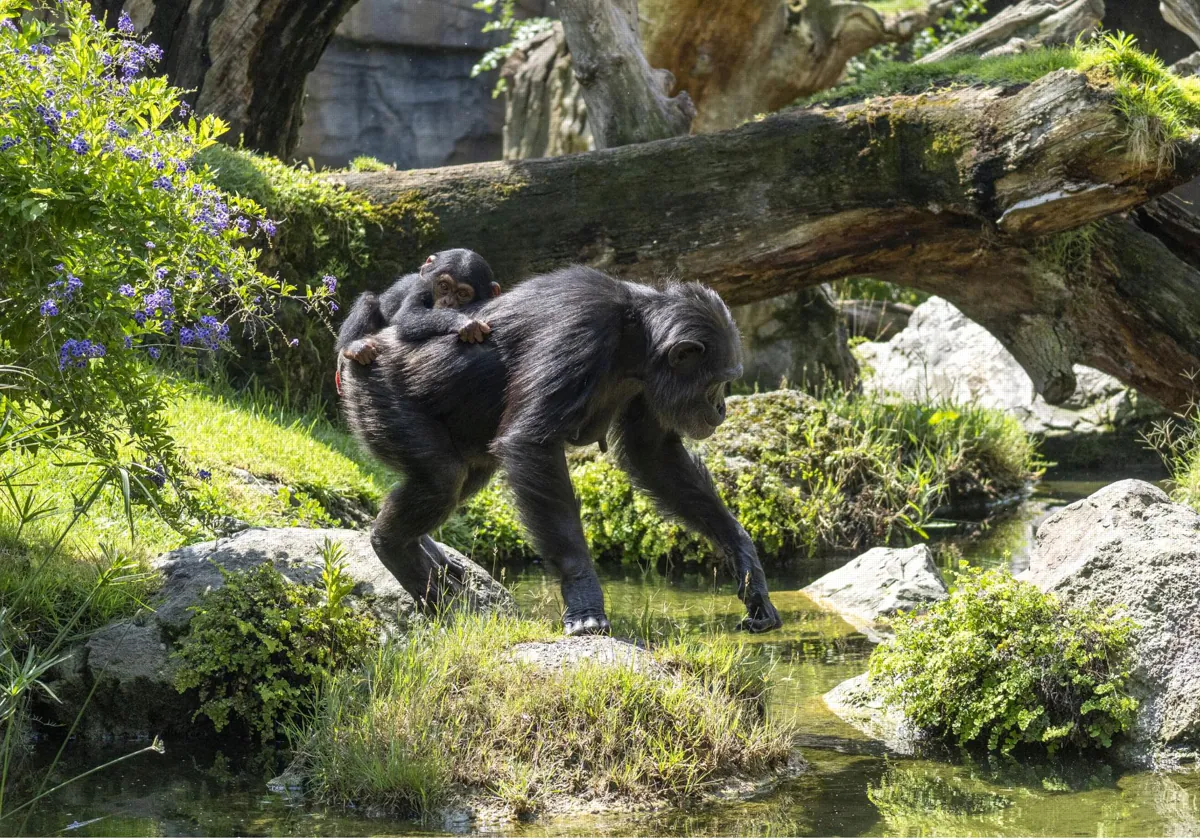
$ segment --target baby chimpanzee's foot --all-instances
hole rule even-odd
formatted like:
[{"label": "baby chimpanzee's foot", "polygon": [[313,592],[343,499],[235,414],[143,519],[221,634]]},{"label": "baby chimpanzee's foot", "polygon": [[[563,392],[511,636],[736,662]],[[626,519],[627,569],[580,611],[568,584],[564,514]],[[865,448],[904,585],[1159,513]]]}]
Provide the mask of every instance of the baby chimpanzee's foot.
[{"label": "baby chimpanzee's foot", "polygon": [[611,635],[611,624],[603,612],[583,614],[567,614],[564,618],[564,631],[566,636],[599,635]]},{"label": "baby chimpanzee's foot", "polygon": [[468,343],[479,343],[484,341],[485,337],[490,334],[491,330],[490,326],[485,322],[477,320],[473,320],[459,330],[459,339]]},{"label": "baby chimpanzee's foot", "polygon": [[360,364],[366,365],[371,363],[378,356],[378,348],[372,339],[368,338],[353,341],[343,349],[343,355],[348,358]]}]

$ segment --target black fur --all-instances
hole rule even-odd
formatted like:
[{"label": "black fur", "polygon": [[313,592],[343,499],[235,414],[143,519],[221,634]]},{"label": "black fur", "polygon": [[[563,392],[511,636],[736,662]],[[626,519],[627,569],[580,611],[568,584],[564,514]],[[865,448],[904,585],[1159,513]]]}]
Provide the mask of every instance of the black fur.
[{"label": "black fur", "polygon": [[343,404],[350,427],[374,455],[406,476],[390,494],[376,522],[371,539],[382,562],[415,595],[435,605],[459,588],[458,572],[426,537],[502,466],[531,539],[542,557],[561,572],[568,633],[608,632],[603,595],[588,553],[563,447],[602,442],[613,432],[619,463],[663,511],[708,537],[724,553],[735,573],[749,614],[742,626],[757,632],[780,626],[753,543],[719,499],[705,467],[685,450],[680,437],[707,438],[724,419],[726,385],[741,375],[740,340],[726,306],[714,292],[697,284],[674,284],[663,290],[617,280],[589,268],[573,267],[533,279],[483,306],[477,314],[493,326],[490,341],[472,346],[441,336],[416,345],[403,341],[394,326],[378,334],[379,363],[369,368],[339,358],[344,390]]},{"label": "black fur", "polygon": [[[395,325],[402,341],[419,342],[436,336],[456,334],[475,321],[470,314],[493,295],[494,276],[491,268],[481,256],[468,249],[455,249],[437,253],[416,273],[403,276],[380,295],[368,291],[359,296],[339,330],[336,345],[338,353],[349,350],[350,357],[361,356],[363,347],[361,343],[390,325]],[[456,281],[469,284],[476,293],[472,303],[462,308],[434,308],[434,279],[441,274],[450,274]],[[363,361],[371,361],[377,348],[373,344]]]}]

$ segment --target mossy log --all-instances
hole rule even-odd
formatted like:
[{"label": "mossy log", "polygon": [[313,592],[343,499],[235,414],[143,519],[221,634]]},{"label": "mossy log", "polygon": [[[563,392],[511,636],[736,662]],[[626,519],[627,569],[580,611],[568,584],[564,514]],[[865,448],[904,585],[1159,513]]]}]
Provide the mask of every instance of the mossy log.
[{"label": "mossy log", "polygon": [[413,220],[420,221],[422,246],[469,246],[485,254],[505,284],[571,262],[589,263],[634,280],[676,276],[708,282],[732,303],[746,303],[848,276],[869,275],[942,295],[996,335],[1023,365],[1046,400],[1060,402],[1074,391],[1073,362],[1100,368],[1168,406],[1184,406],[1197,392],[1197,384],[1185,374],[1200,371],[1200,275],[1183,253],[1150,234],[1142,220],[1090,224],[1131,210],[1200,174],[1200,140],[1175,143],[1170,154],[1149,161],[1126,150],[1130,128],[1115,106],[1115,91],[1100,78],[1062,69],[1024,87],[969,87],[875,100],[834,109],[791,110],[725,133],[684,137],[545,160],[508,161],[412,172],[343,173],[332,177],[384,209],[378,249],[404,264],[418,265],[422,255],[393,253],[389,243],[413,242]]}]

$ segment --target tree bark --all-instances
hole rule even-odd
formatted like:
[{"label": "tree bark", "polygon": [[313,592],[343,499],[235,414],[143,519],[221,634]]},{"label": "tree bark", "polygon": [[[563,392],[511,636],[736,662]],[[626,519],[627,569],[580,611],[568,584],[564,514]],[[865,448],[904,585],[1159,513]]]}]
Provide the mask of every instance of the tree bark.
[{"label": "tree bark", "polygon": [[507,160],[548,157],[594,149],[594,140],[587,124],[587,109],[574,74],[561,22],[555,22],[550,30],[520,45],[506,61],[500,73],[505,81],[506,112],[503,133],[503,157]]},{"label": "tree bark", "polygon": [[[1073,362],[1099,367],[1168,406],[1181,407],[1197,389],[1183,374],[1199,370],[1200,277],[1160,240],[1128,224],[1108,224],[1086,256],[1104,271],[1081,272],[1055,262],[1055,236],[1132,209],[1200,173],[1200,140],[1178,144],[1168,166],[1134,157],[1120,149],[1127,126],[1115,106],[1114,91],[1064,69],[1019,90],[970,88],[879,100],[828,110],[786,112],[739,129],[545,160],[492,163],[417,172],[347,173],[335,178],[388,210],[377,245],[381,262],[387,264],[389,242],[411,241],[410,221],[418,216],[430,232],[427,244],[451,243],[484,252],[504,283],[571,262],[585,262],[633,279],[655,279],[670,275],[708,282],[732,303],[745,303],[849,276],[868,274],[945,296],[1001,339],[1050,402],[1065,400],[1074,389]],[[391,253],[401,264],[414,264],[419,255]]]},{"label": "tree bark", "polygon": [[1005,9],[968,34],[923,57],[919,63],[933,62],[959,55],[994,55],[1023,52],[1036,46],[1072,43],[1080,34],[1095,29],[1105,16],[1105,4],[1103,0],[1023,0],[1015,5]]},{"label": "tree bark", "polygon": [[235,144],[241,139],[248,148],[288,159],[299,138],[305,82],[338,25],[355,0],[91,0],[95,15],[114,27],[123,8],[139,30],[165,50],[161,69],[175,86],[196,91],[190,102],[199,112],[217,114],[232,125],[225,141]]},{"label": "tree bark", "polygon": [[1196,45],[1200,47],[1200,0],[1161,0],[1160,9],[1163,17],[1169,24],[1190,37]]},{"label": "tree bark", "polygon": [[590,127],[597,148],[608,148],[680,135],[688,132],[696,112],[686,91],[674,97],[668,96],[675,80],[669,71],[652,69],[642,50],[638,32],[636,0],[561,0],[561,21],[571,52],[574,71],[587,105]]}]

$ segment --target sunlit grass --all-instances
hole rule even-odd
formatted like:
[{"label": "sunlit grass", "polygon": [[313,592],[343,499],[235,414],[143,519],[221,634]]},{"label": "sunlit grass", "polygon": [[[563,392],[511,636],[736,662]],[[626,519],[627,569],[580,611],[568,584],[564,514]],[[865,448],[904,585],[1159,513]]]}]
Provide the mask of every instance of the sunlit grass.
[{"label": "sunlit grass", "polygon": [[790,753],[790,728],[763,720],[760,698],[766,687],[758,665],[740,647],[724,639],[670,643],[651,654],[667,676],[623,664],[544,669],[514,660],[508,651],[515,643],[556,639],[558,631],[548,623],[511,618],[472,616],[436,623],[386,647],[363,673],[340,675],[329,681],[313,719],[294,735],[302,770],[314,792],[325,801],[383,807],[405,814],[424,816],[461,791],[489,797],[520,815],[533,813],[556,797],[682,800],[736,773],[759,775],[782,766]]}]

